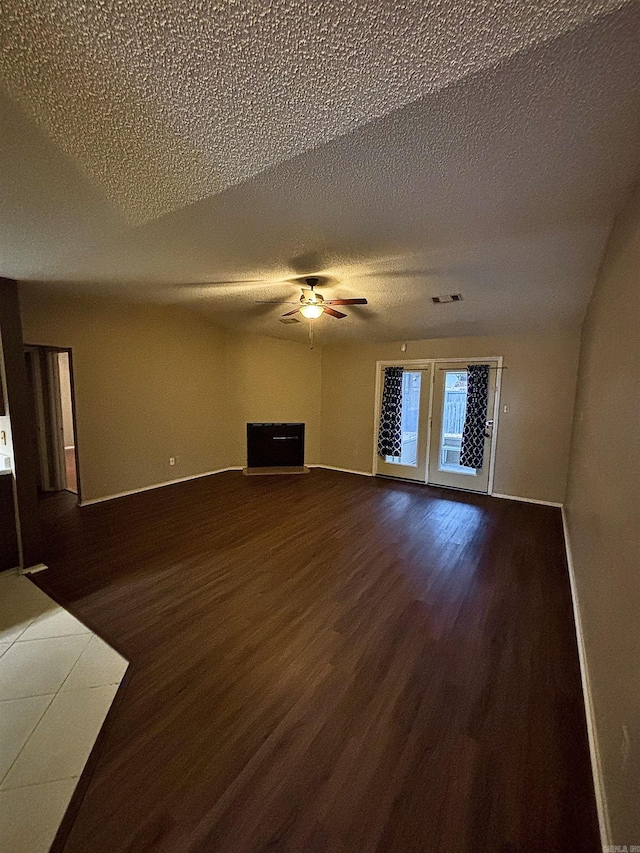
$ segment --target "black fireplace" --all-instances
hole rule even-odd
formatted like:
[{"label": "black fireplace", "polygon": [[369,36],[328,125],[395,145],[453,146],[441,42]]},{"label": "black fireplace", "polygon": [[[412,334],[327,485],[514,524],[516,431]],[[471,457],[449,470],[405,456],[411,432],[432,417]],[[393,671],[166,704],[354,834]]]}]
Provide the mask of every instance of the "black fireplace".
[{"label": "black fireplace", "polygon": [[247,468],[283,467],[299,467],[304,466],[304,455],[305,423],[247,423]]}]

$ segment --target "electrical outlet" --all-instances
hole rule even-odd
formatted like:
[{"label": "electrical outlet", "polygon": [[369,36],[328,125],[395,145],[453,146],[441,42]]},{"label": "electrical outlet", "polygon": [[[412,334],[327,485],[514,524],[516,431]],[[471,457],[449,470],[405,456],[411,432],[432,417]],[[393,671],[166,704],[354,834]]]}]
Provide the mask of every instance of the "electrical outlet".
[{"label": "electrical outlet", "polygon": [[169,460],[169,464],[170,466],[174,466],[176,462],[176,458],[174,457],[170,457]]},{"label": "electrical outlet", "polygon": [[510,408],[509,404],[505,404],[503,407],[503,413],[507,414],[510,410]]},{"label": "electrical outlet", "polygon": [[4,430],[0,432],[0,444],[5,445],[7,444],[6,433]]}]

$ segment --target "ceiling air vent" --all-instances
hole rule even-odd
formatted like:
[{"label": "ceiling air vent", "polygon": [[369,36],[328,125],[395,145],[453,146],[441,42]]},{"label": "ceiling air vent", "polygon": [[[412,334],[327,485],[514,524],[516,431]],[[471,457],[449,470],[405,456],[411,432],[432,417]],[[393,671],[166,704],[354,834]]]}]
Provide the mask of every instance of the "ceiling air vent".
[{"label": "ceiling air vent", "polygon": [[462,301],[462,294],[447,294],[443,295],[435,296],[431,297],[433,303],[438,304]]},{"label": "ceiling air vent", "polygon": [[288,318],[280,318],[280,322],[284,324],[293,324],[301,322],[296,318],[294,317],[290,317]]}]

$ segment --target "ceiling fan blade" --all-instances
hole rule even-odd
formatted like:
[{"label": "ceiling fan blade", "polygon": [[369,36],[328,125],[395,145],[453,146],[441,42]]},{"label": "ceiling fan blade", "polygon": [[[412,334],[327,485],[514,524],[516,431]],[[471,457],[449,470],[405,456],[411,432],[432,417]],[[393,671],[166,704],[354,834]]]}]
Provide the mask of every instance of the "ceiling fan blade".
[{"label": "ceiling fan blade", "polygon": [[299,304],[295,301],[291,301],[271,300],[255,300],[255,304]]},{"label": "ceiling fan blade", "polygon": [[363,298],[349,298],[347,299],[341,299],[325,300],[324,304],[329,305],[364,305],[368,304],[367,299]]},{"label": "ceiling fan blade", "polygon": [[343,318],[347,316],[346,314],[335,310],[325,304],[323,305],[324,313],[336,318]]},{"label": "ceiling fan blade", "polygon": [[287,317],[296,314],[300,311],[300,308],[299,307],[282,315],[282,317]]}]

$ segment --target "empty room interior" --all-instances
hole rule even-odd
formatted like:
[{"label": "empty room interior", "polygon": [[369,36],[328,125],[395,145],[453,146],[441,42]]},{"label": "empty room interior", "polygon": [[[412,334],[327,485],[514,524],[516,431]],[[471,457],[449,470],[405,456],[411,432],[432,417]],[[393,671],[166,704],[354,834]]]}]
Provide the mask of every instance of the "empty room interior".
[{"label": "empty room interior", "polygon": [[640,5],[636,0],[472,0],[269,2],[6,0],[0,12],[0,844],[3,853],[549,853],[640,850]]}]

